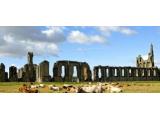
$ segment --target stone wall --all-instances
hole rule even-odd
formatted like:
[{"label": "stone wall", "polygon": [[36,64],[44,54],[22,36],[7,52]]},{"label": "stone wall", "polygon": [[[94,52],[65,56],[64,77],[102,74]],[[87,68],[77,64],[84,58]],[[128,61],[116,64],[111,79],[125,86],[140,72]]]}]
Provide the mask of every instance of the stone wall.
[{"label": "stone wall", "polygon": [[49,62],[45,60],[45,61],[42,62],[37,66],[36,71],[36,81],[39,82],[46,82],[50,81],[51,78],[49,74]]},{"label": "stone wall", "polygon": [[129,67],[119,67],[103,66],[95,66],[94,69],[94,81],[104,82],[107,81],[125,81],[140,80],[140,81],[147,80],[160,80],[160,71],[157,67],[151,68],[145,68]]}]

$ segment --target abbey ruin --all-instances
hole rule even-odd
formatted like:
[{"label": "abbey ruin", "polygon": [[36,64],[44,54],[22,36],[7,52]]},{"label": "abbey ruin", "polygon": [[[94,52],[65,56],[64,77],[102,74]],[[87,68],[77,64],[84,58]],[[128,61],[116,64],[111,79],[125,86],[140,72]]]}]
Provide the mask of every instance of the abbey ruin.
[{"label": "abbey ruin", "polygon": [[117,81],[132,81],[139,80],[143,81],[148,80],[160,80],[160,70],[159,68],[155,66],[154,60],[154,56],[153,45],[151,44],[149,53],[148,54],[148,59],[143,59],[143,58],[140,54],[136,59],[136,65],[135,67],[127,66],[107,66],[109,65],[104,66],[98,65],[99,66],[94,66],[93,71],[91,71],[89,64],[85,62],[72,61],[64,60],[55,62],[53,68],[53,77],[50,76],[49,71],[49,62],[46,60],[42,61],[39,65],[33,63],[33,56],[34,58],[33,52],[28,52],[27,59],[27,64],[26,64],[21,68],[17,69],[17,68],[18,67],[14,66],[9,67],[9,78],[8,76],[8,72],[5,71],[5,66],[2,62],[0,65],[0,82],[50,82],[54,81],[65,82],[75,82],[94,81],[98,82]]},{"label": "abbey ruin", "polygon": [[97,81],[121,81],[142,80],[140,81],[147,80],[160,80],[160,72],[159,68],[154,66],[154,56],[153,45],[151,44],[150,48],[150,52],[148,54],[148,59],[144,61],[140,54],[136,60],[136,65],[138,66],[134,67],[128,66],[124,67],[120,66],[117,67],[113,66],[95,66],[94,69],[94,80]]}]

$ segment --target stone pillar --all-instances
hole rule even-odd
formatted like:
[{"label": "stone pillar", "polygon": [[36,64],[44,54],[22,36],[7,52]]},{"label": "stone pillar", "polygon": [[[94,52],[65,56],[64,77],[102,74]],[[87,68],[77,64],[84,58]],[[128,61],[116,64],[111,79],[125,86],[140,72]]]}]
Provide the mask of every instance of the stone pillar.
[{"label": "stone pillar", "polygon": [[150,77],[150,68],[148,68],[147,71],[147,77]]},{"label": "stone pillar", "polygon": [[70,65],[69,61],[65,66],[65,81],[66,81],[70,82],[71,80],[71,74],[74,74],[72,73],[73,69]]},{"label": "stone pillar", "polygon": [[80,63],[77,67],[77,76],[80,82],[81,80],[82,82],[81,75],[82,77],[81,73],[81,70]]},{"label": "stone pillar", "polygon": [[144,68],[144,77],[147,77],[147,68]]},{"label": "stone pillar", "polygon": [[124,67],[124,77],[128,77],[128,68],[126,67]]},{"label": "stone pillar", "polygon": [[156,77],[159,77],[159,70],[160,69],[156,68]]},{"label": "stone pillar", "polygon": [[[80,67],[81,71],[80,69],[81,75],[81,80],[86,81],[92,81],[92,77],[91,71],[89,65],[85,62],[84,62],[80,64]],[[95,75],[94,78],[93,79],[95,79]],[[93,72],[94,72],[94,71],[93,70]]]},{"label": "stone pillar", "polygon": [[113,77],[113,67],[109,67],[109,77]]},{"label": "stone pillar", "polygon": [[11,66],[10,68],[9,66],[9,81],[13,82],[17,82],[18,80],[17,72],[17,68],[15,66]]},{"label": "stone pillar", "polygon": [[121,68],[119,67],[117,67],[117,76],[118,78],[121,77]]},{"label": "stone pillar", "polygon": [[2,62],[0,65],[0,82],[5,82],[5,66]]},{"label": "stone pillar", "polygon": [[106,78],[106,72],[105,67],[101,67],[101,82],[104,82]]},{"label": "stone pillar", "polygon": [[46,61],[41,62],[37,67],[36,73],[37,79],[36,81],[39,82],[49,82],[50,77],[49,72],[49,62],[45,60]]},{"label": "stone pillar", "polygon": [[96,67],[94,67],[94,81],[98,81],[98,68]]},{"label": "stone pillar", "polygon": [[131,77],[135,77],[135,68],[133,66],[131,69]]},{"label": "stone pillar", "polygon": [[141,75],[141,68],[138,68],[138,77],[141,77],[142,73]]},{"label": "stone pillar", "polygon": [[153,77],[153,69],[151,67],[150,72],[150,76]]},{"label": "stone pillar", "polygon": [[9,82],[8,76],[8,72],[5,72],[5,81],[8,82]]}]

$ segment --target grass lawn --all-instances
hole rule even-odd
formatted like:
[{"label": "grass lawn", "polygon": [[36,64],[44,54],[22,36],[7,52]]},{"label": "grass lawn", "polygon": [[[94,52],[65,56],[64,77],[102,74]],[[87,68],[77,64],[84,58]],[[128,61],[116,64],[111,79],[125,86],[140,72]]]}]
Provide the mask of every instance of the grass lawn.
[{"label": "grass lawn", "polygon": [[[123,81],[119,82],[118,83],[123,86],[122,88],[124,93],[160,93],[160,81],[124,81],[122,82]],[[19,87],[20,87],[25,83],[23,82],[0,82],[0,93],[16,93],[20,92],[18,91]],[[60,82],[46,82],[42,84],[48,85],[53,84],[57,86],[62,86],[64,84],[73,84],[71,85],[77,86],[86,84],[88,84],[84,82],[82,83],[64,82],[66,83]],[[53,93],[53,91],[48,89],[48,87],[44,87],[46,88],[39,88],[40,93]],[[26,83],[24,84],[28,84],[30,83]],[[60,91],[61,93],[64,91]],[[34,83],[37,84],[39,83]],[[96,84],[95,82],[94,84]],[[57,93],[56,91],[55,93]]]}]

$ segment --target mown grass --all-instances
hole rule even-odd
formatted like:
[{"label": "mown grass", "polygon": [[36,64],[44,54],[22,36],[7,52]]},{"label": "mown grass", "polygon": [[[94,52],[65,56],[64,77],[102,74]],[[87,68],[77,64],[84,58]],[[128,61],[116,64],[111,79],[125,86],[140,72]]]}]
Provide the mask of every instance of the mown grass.
[{"label": "mown grass", "polygon": [[[124,93],[160,93],[160,81],[122,81],[117,83],[119,83],[119,85],[123,86],[122,88]],[[30,83],[20,82],[0,82],[0,93],[16,93],[20,92],[17,90],[24,84],[28,84]],[[66,83],[60,82],[46,82],[42,84],[48,85],[53,84],[57,86],[62,86],[64,84],[70,84],[76,86],[78,86],[88,84],[85,82],[81,83],[65,82]],[[46,88],[39,88],[40,93],[53,93],[53,92],[53,91],[48,89],[48,87],[44,87]],[[60,91],[58,92],[63,93],[65,91]],[[56,92],[54,92],[54,93],[58,93]],[[37,84],[39,83],[34,83]],[[97,83],[92,83],[95,84]]]}]

